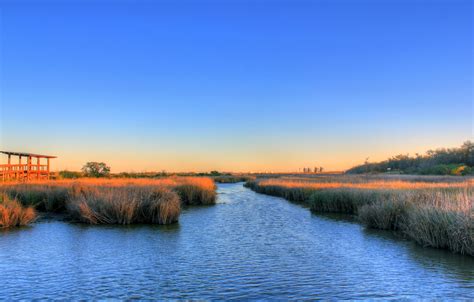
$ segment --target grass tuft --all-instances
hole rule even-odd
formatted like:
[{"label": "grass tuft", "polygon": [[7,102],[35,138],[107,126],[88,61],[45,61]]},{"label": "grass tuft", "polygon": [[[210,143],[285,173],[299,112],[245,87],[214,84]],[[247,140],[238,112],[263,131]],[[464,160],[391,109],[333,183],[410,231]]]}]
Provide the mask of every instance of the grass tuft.
[{"label": "grass tuft", "polygon": [[36,219],[36,215],[35,210],[31,207],[24,207],[17,201],[11,198],[6,195],[2,195],[0,198],[0,228],[9,228],[13,227],[24,226],[32,222]]},{"label": "grass tuft", "polygon": [[148,186],[136,187],[131,186],[117,187],[109,187],[83,186],[77,185],[73,187],[71,197],[67,203],[68,212],[73,219],[90,224],[120,224],[125,225],[138,223],[169,224],[178,221],[181,208],[180,205],[180,200],[177,194],[166,188],[152,187]]}]

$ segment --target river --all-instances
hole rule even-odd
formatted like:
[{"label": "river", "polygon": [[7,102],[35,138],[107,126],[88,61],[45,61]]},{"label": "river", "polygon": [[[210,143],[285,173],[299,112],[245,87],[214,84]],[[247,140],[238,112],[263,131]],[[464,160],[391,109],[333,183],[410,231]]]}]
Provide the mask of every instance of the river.
[{"label": "river", "polygon": [[0,232],[0,297],[10,299],[185,299],[189,298],[214,299],[378,299],[460,298],[474,299],[474,261],[472,257],[456,255],[446,251],[420,247],[383,231],[368,231],[358,224],[346,218],[314,215],[307,209],[279,198],[257,194],[239,184],[220,184],[218,202],[215,206],[184,208],[178,224],[167,226],[91,226],[44,219],[28,228]]}]

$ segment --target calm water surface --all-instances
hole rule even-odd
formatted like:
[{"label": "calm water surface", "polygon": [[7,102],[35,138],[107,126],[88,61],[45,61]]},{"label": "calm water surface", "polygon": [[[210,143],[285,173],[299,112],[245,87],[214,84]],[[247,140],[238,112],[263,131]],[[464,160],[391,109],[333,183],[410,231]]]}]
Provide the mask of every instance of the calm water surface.
[{"label": "calm water surface", "polygon": [[312,215],[308,210],[279,198],[256,194],[238,184],[219,185],[218,205],[185,209],[178,224],[171,226],[139,226],[135,227],[87,226],[54,221],[36,223],[28,228],[0,233],[0,299],[55,299],[160,298],[248,299],[297,298],[301,299],[326,298],[346,299],[393,298],[459,298],[474,299],[474,259],[432,249],[424,249],[384,232],[367,232],[359,225],[350,221],[321,216]]}]

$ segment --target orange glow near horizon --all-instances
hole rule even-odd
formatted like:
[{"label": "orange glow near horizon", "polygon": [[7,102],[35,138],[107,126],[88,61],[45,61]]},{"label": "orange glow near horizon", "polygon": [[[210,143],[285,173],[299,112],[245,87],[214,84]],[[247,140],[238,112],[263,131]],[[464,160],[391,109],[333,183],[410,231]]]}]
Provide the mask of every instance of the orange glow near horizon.
[{"label": "orange glow near horizon", "polygon": [[[362,146],[357,145],[349,150],[347,146],[341,145],[328,146],[321,148],[304,146],[300,148],[282,148],[278,149],[266,148],[259,148],[255,150],[244,146],[236,150],[215,150],[181,151],[176,152],[161,150],[156,152],[145,150],[127,150],[123,149],[111,150],[95,148],[88,149],[46,148],[21,150],[17,147],[11,150],[55,155],[59,157],[51,161],[52,171],[68,170],[73,171],[79,171],[85,163],[91,161],[104,162],[110,166],[113,173],[126,172],[157,172],[161,171],[174,172],[207,172],[213,170],[231,172],[274,172],[278,173],[297,172],[304,167],[312,168],[323,167],[325,172],[334,171],[342,171],[363,163],[368,156],[370,162],[382,161],[397,154],[423,154],[430,149],[435,149],[440,146],[433,144],[425,146],[409,145],[401,145],[396,148],[386,145],[382,147],[373,145]],[[6,163],[6,156],[0,156],[0,163]],[[455,143],[448,147],[458,146],[463,142]],[[7,148],[2,146],[2,150]],[[98,150],[93,152],[89,150]]]}]

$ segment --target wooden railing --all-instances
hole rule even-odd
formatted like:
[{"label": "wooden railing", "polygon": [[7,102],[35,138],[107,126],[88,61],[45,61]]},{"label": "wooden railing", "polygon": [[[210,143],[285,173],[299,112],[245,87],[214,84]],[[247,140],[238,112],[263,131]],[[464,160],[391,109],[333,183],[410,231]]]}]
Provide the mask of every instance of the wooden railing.
[{"label": "wooden railing", "polygon": [[0,167],[0,180],[4,181],[11,180],[25,180],[45,178],[49,178],[50,173],[48,165],[26,164],[2,164]]}]

